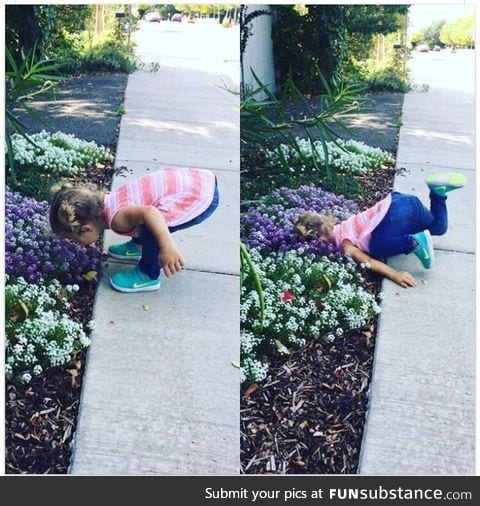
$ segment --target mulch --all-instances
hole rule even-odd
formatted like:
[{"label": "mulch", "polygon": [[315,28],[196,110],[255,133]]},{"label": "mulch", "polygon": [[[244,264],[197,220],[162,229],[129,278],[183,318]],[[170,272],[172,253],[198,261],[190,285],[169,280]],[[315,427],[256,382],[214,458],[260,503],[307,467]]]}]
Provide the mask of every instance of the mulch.
[{"label": "mulch", "polygon": [[[362,329],[350,332],[330,343],[310,340],[307,345],[287,358],[275,358],[271,360],[268,377],[259,385],[250,385],[241,393],[241,437],[241,474],[352,474],[357,472],[360,451],[368,403],[368,392],[372,372],[377,320],[373,319]],[[361,209],[368,208],[386,196],[392,190],[395,169],[389,168],[378,170],[363,179],[363,185],[366,191],[359,201]],[[381,277],[368,272],[365,277],[365,288],[377,295],[381,289]]]}]

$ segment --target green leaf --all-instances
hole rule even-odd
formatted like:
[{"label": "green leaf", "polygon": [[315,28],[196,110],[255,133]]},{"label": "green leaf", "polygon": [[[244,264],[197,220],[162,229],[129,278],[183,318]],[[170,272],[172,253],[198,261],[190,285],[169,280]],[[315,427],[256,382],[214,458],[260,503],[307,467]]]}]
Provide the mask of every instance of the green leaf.
[{"label": "green leaf", "polygon": [[98,274],[97,271],[89,271],[82,276],[86,281],[92,281],[96,278]]},{"label": "green leaf", "polygon": [[29,310],[25,303],[20,299],[18,299],[18,302],[23,311],[24,315],[24,319],[27,319],[29,315]]},{"label": "green leaf", "polygon": [[286,354],[290,354],[291,353],[289,349],[280,341],[276,339],[275,341],[275,345],[277,349],[280,353]]}]

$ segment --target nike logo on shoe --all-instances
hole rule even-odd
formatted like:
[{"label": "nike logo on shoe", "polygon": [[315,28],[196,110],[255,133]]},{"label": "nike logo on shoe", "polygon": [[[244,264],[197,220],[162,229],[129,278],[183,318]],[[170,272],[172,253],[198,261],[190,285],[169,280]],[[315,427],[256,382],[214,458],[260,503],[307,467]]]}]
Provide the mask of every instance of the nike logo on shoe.
[{"label": "nike logo on shoe", "polygon": [[144,283],[134,283],[133,285],[133,289],[137,289],[142,288],[148,286],[152,285],[150,284],[155,280],[152,280],[152,281]]}]

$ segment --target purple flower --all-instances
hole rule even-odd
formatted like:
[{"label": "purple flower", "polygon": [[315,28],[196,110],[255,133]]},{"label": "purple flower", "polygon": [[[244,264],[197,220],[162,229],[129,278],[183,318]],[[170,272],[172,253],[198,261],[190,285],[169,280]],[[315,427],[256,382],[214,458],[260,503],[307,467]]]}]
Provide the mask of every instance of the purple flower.
[{"label": "purple flower", "polygon": [[77,284],[81,285],[87,282],[83,277],[86,272],[99,270],[101,251],[95,247],[85,247],[67,239],[61,239],[50,234],[48,223],[48,215],[49,207],[47,202],[39,202],[12,191],[7,186],[5,197],[5,207],[6,259],[5,264],[7,274],[16,277],[22,276],[31,283],[56,279],[65,284]]},{"label": "purple flower", "polygon": [[308,253],[331,256],[336,256],[339,251],[334,242],[326,243],[313,239],[302,237],[295,231],[294,224],[296,217],[303,212],[312,211],[323,213],[330,211],[336,217],[337,221],[341,221],[359,212],[356,204],[342,196],[337,196],[312,185],[307,185],[295,189],[279,188],[253,205],[241,219],[241,234],[242,240],[248,248],[255,248],[264,253],[281,252],[302,248]]}]

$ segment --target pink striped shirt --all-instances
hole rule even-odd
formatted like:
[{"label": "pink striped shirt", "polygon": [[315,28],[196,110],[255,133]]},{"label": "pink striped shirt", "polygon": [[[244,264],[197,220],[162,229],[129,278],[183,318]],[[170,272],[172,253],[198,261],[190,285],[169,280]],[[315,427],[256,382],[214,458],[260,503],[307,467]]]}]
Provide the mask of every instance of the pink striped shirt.
[{"label": "pink striped shirt", "polygon": [[[126,207],[135,206],[154,206],[161,211],[169,227],[181,225],[197,217],[209,207],[213,200],[216,181],[215,175],[208,170],[190,168],[182,169],[175,169],[167,168],[162,170],[143,176],[124,185],[106,196],[104,202],[105,219],[108,227],[111,228],[111,223],[117,212]],[[138,231],[134,230],[121,235],[138,236]]]},{"label": "pink striped shirt", "polygon": [[388,196],[370,208],[334,226],[333,233],[333,237],[338,247],[342,247],[343,241],[348,239],[357,247],[364,252],[369,253],[369,244],[372,232],[381,222],[389,210],[391,203],[391,193]]}]

